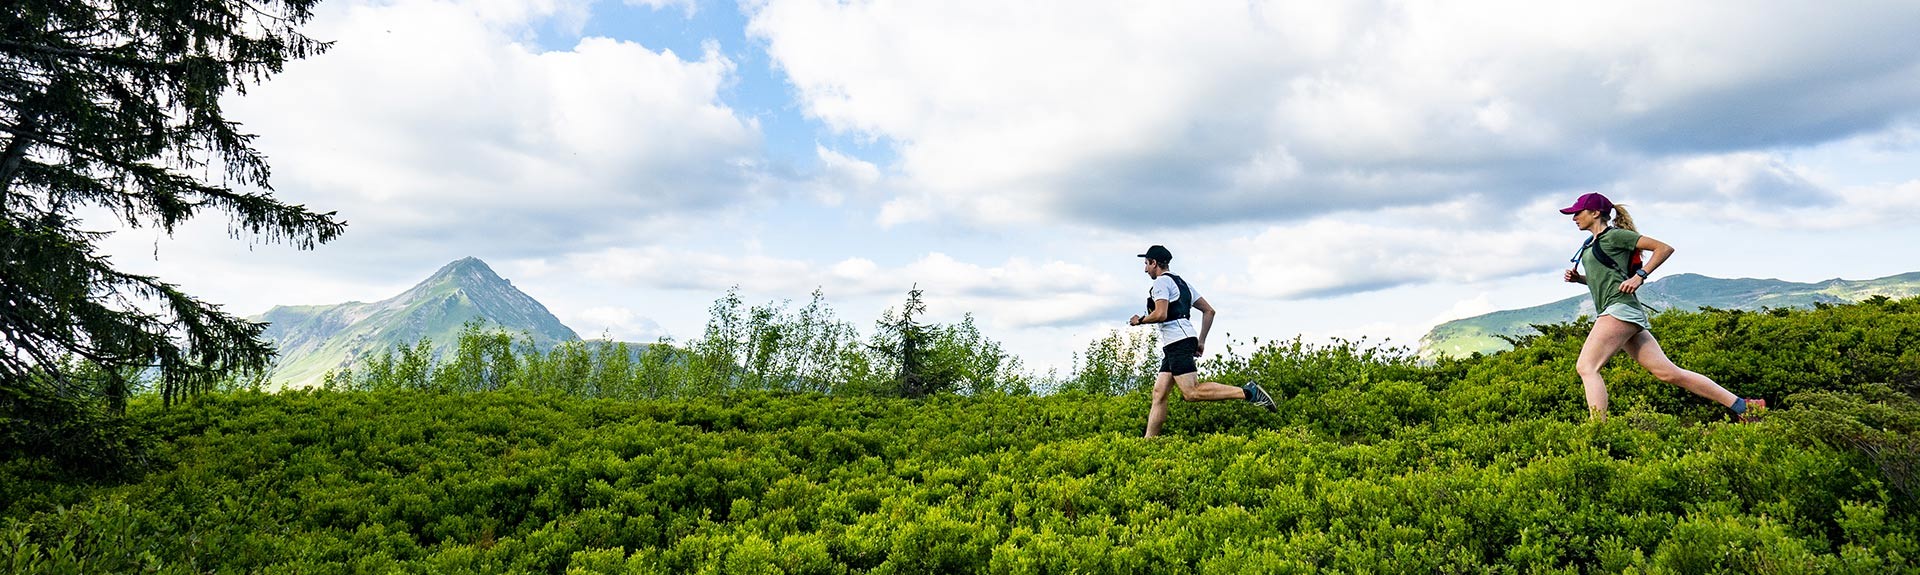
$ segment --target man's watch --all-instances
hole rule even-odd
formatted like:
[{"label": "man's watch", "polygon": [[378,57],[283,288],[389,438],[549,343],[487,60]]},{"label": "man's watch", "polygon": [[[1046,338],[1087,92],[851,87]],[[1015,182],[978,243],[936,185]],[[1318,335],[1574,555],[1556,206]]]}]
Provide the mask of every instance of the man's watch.
[{"label": "man's watch", "polygon": [[1634,274],[1643,279],[1647,278],[1651,275],[1649,271],[1643,268],[1635,271]]}]

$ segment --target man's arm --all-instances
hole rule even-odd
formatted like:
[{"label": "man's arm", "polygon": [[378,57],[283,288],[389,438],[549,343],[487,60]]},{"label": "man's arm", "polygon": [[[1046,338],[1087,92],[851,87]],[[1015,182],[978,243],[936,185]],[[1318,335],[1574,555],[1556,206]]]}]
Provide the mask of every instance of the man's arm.
[{"label": "man's arm", "polygon": [[1153,323],[1161,323],[1166,321],[1168,315],[1169,301],[1164,299],[1156,299],[1155,302],[1154,310],[1145,316],[1134,316],[1137,318],[1132,325],[1139,325]]},{"label": "man's arm", "polygon": [[1216,314],[1216,311],[1204,297],[1194,301],[1192,305],[1194,309],[1199,309],[1203,315],[1202,325],[1199,336],[1198,346],[1196,350],[1196,357],[1203,354],[1208,335]]}]

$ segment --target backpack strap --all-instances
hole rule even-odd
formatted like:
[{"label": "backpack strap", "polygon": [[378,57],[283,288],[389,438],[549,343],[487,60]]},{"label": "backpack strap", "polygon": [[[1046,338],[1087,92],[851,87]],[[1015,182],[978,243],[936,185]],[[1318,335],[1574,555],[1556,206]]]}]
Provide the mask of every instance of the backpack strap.
[{"label": "backpack strap", "polygon": [[[1178,276],[1171,273],[1163,274],[1172,279],[1179,292],[1178,297],[1169,302],[1168,315],[1165,321],[1169,322],[1180,319],[1189,319],[1191,314],[1192,296],[1189,286]],[[1150,295],[1146,303],[1146,313],[1153,314],[1155,301]]]},{"label": "backpack strap", "polygon": [[1621,273],[1623,277],[1630,277],[1634,275],[1633,271],[1623,266],[1607,254],[1600,243],[1600,239],[1616,228],[1609,227],[1599,234],[1588,240],[1588,245],[1599,262],[1604,266],[1610,269]]},{"label": "backpack strap", "polygon": [[1185,319],[1190,318],[1191,312],[1192,297],[1190,289],[1184,280],[1178,276],[1169,273],[1180,292],[1177,301],[1170,302],[1168,320]]}]

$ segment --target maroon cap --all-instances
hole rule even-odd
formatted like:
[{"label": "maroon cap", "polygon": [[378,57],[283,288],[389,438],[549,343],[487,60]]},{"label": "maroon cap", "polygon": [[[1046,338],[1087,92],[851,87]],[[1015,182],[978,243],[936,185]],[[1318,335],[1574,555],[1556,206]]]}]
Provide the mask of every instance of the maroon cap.
[{"label": "maroon cap", "polygon": [[1584,210],[1592,210],[1604,213],[1613,209],[1614,205],[1610,200],[1598,192],[1583,194],[1570,206],[1559,211],[1564,214],[1574,214]]}]

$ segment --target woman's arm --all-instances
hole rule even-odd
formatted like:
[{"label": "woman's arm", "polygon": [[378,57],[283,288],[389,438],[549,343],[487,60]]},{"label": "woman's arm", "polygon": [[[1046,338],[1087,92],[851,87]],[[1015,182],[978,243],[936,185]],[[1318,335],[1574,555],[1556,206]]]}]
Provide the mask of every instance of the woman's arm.
[{"label": "woman's arm", "polygon": [[[1665,262],[1676,250],[1670,245],[1642,234],[1635,245],[1635,249],[1653,251],[1653,257],[1643,264],[1642,269],[1649,274]],[[1626,279],[1618,289],[1623,293],[1635,293],[1644,282],[1644,278],[1639,275],[1633,275]]]},{"label": "woman's arm", "polygon": [[1669,244],[1647,236],[1641,235],[1636,244],[1636,249],[1653,251],[1652,258],[1643,263],[1643,269],[1651,273],[1668,259],[1676,250]]}]

